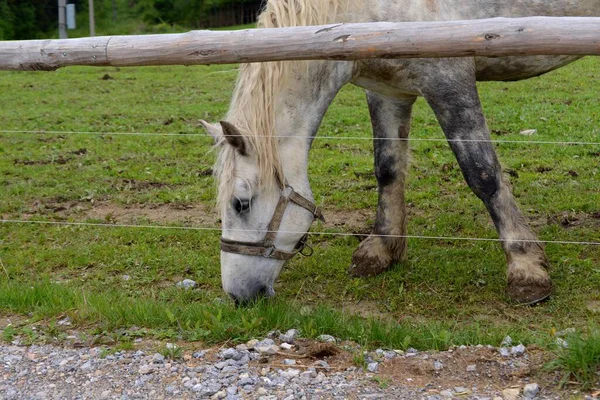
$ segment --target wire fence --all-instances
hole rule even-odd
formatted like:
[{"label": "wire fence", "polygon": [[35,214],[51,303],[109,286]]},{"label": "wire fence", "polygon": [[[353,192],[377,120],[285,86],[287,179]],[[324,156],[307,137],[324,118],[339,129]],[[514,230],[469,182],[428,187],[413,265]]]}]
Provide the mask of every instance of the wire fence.
[{"label": "wire fence", "polygon": [[[57,221],[21,220],[1,219],[1,223],[50,225],[67,226],[98,227],[121,228],[158,229],[173,230],[223,232],[223,228],[165,225],[118,224]],[[539,240],[533,239],[517,239],[485,238],[450,236],[406,235],[373,234],[373,236],[388,238],[422,239],[437,240],[460,241],[499,242],[513,242],[555,244],[574,245],[600,245],[600,242],[588,241]],[[279,230],[275,231],[265,230],[237,229],[230,229],[227,231],[234,232],[256,233],[265,234],[270,232],[274,233],[297,234],[304,235],[306,231]],[[310,234],[324,236],[355,237],[363,237],[368,235],[360,233],[330,232],[320,231],[310,231]]]},{"label": "wire fence", "polygon": [[[382,140],[416,142],[484,142],[498,144],[557,145],[600,146],[600,142],[588,141],[568,141],[522,140],[472,139],[422,138],[377,138],[362,136],[317,136],[313,139],[352,140]],[[1,224],[34,224],[41,225],[118,228],[157,229],[214,232],[222,232],[223,228],[194,226],[123,224],[59,221],[24,220],[15,219],[0,219]],[[150,132],[102,132],[80,131],[32,130],[0,130],[0,134],[77,135],[104,136],[134,136],[157,137],[197,137],[211,139],[206,133],[172,133]],[[600,246],[600,241],[537,240],[527,239],[515,239],[445,236],[417,235],[388,235],[374,234],[372,235],[387,238],[421,239],[428,240],[463,241],[486,242],[505,242],[510,241],[525,242],[537,242],[547,244]],[[311,235],[347,237],[363,237],[367,235],[360,233],[331,232],[319,231],[311,231]],[[267,234],[268,231],[234,229],[230,231]],[[286,231],[280,230],[276,233],[301,234],[306,233],[299,231]],[[276,135],[275,138],[299,138],[292,135]]]},{"label": "wire fence", "polygon": [[[588,141],[557,141],[535,140],[512,140],[490,139],[458,139],[436,138],[431,137],[427,138],[417,138],[413,137],[401,138],[378,138],[363,136],[336,136],[318,135],[311,138],[314,139],[343,140],[366,140],[371,141],[375,140],[390,141],[423,142],[481,142],[499,144],[532,144],[536,145],[540,144],[545,145],[583,145],[600,146],[600,142]],[[41,135],[46,134],[79,135],[104,136],[136,136],[159,137],[199,137],[213,140],[208,134],[202,133],[174,133],[140,132],[100,132],[78,131],[57,131],[35,130],[0,130],[0,134],[37,134]],[[307,138],[290,135],[273,135],[274,138],[294,138],[304,140]],[[267,137],[258,135],[257,137]]]}]

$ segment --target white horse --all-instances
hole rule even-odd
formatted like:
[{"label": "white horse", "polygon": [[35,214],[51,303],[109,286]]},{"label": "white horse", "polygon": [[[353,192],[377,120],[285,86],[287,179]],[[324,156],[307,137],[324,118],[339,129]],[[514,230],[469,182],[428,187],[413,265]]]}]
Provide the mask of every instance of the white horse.
[{"label": "white horse", "polygon": [[[500,58],[378,59],[355,61],[308,61],[278,62],[242,65],[226,121],[216,124],[202,123],[221,148],[215,169],[219,184],[219,202],[222,216],[221,267],[223,289],[238,303],[274,294],[273,286],[286,260],[303,249],[306,235],[315,217],[322,217],[314,205],[307,172],[308,153],[323,116],[334,97],[343,85],[351,83],[366,89],[375,140],[375,174],[380,190],[375,224],[372,233],[354,252],[350,273],[356,276],[369,276],[381,273],[406,257],[406,215],[404,191],[408,160],[408,143],[404,140],[380,140],[408,138],[412,106],[418,96],[423,96],[435,113],[470,187],[486,206],[502,241],[507,260],[508,295],[520,303],[535,303],[547,298],[552,290],[544,248],[525,221],[504,178],[492,144],[476,88],[476,80],[519,80],[540,75],[576,60],[573,56],[521,56]],[[265,28],[304,25],[318,25],[341,22],[459,20],[494,17],[555,16],[600,16],[600,0],[269,0],[259,18],[257,26]]]}]

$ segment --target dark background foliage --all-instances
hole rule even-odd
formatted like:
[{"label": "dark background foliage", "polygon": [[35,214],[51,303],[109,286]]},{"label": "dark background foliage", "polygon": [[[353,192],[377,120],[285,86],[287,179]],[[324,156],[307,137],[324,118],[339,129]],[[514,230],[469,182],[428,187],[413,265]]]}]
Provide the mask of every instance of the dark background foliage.
[{"label": "dark background foliage", "polygon": [[[108,34],[156,33],[180,31],[192,29],[248,24],[254,22],[261,5],[261,0],[95,0],[94,7],[97,35]],[[0,40],[15,40],[49,38],[57,37],[58,32],[58,0],[0,0]],[[68,32],[70,37],[85,36],[89,33],[88,14],[88,0],[69,0],[69,2],[76,5],[78,30]]]}]

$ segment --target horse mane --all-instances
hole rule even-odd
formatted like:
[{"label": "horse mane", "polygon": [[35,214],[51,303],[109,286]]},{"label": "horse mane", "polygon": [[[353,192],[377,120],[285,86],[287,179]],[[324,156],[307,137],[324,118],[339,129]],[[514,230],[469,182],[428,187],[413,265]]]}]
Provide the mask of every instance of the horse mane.
[{"label": "horse mane", "polygon": [[[226,120],[236,126],[243,136],[253,155],[257,157],[259,173],[259,186],[263,189],[272,189],[277,181],[273,178],[277,177],[283,183],[284,178],[279,156],[278,141],[274,129],[276,98],[279,91],[285,81],[301,68],[308,67],[308,61],[281,61],[275,62],[241,64]],[[316,25],[321,25],[333,22],[340,11],[342,2],[348,0],[269,0],[264,6],[257,20],[257,28],[271,28]],[[233,165],[235,153],[229,146],[222,146],[215,168],[216,175],[219,182],[219,190],[218,203],[229,198],[233,189]]]}]

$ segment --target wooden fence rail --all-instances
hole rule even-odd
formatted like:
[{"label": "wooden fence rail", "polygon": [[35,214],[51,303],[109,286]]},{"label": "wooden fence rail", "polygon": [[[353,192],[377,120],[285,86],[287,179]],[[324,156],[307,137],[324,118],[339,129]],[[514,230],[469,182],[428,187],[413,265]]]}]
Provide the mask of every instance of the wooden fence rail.
[{"label": "wooden fence rail", "polygon": [[600,55],[600,17],[530,17],[510,19],[501,18],[461,21],[413,22],[392,23],[384,22],[295,27],[272,29],[254,29],[238,31],[193,31],[181,34],[114,36],[57,40],[10,41],[0,42],[0,70],[54,70],[61,67],[77,65],[103,66],[179,65],[240,63],[308,59],[350,60],[368,58],[408,58],[537,55]]}]

